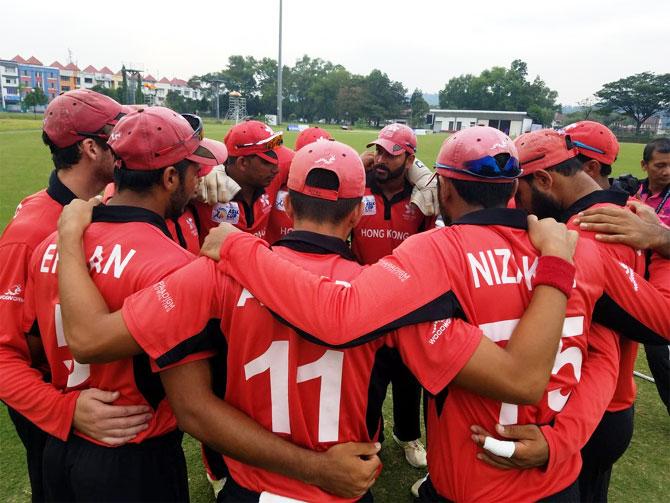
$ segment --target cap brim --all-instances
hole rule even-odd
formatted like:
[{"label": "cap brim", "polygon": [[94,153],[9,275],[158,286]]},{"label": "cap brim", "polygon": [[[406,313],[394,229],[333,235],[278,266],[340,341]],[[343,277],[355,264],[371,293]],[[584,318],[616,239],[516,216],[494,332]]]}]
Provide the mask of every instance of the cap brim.
[{"label": "cap brim", "polygon": [[226,161],[228,154],[227,150],[224,144],[220,142],[206,138],[203,138],[194,152],[185,159],[207,166],[214,166],[222,164]]},{"label": "cap brim", "polygon": [[[262,152],[258,152],[254,154],[268,162],[277,165],[279,164],[279,157],[277,154],[277,150],[267,150],[269,151]],[[272,155],[273,153],[275,156],[274,158]]]},{"label": "cap brim", "polygon": [[[390,154],[395,156],[400,155],[407,152],[407,150],[401,146],[392,141],[383,138],[379,138],[374,141],[367,144],[368,148],[374,145],[379,145]],[[396,148],[394,151],[394,146]]]}]

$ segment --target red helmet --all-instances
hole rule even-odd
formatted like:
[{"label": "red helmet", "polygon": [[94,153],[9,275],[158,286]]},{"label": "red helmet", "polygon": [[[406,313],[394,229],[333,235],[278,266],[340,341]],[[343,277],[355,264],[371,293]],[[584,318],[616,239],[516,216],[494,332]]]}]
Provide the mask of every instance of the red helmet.
[{"label": "red helmet", "polygon": [[[520,176],[521,172],[519,166],[518,153],[513,141],[509,137],[499,130],[488,126],[475,126],[460,130],[447,138],[443,143],[439,152],[435,165],[437,173],[445,177],[463,180],[493,183],[504,183]],[[508,154],[509,158],[502,168],[494,157],[500,154]]]},{"label": "red helmet", "polygon": [[606,165],[612,165],[616,160],[619,150],[619,143],[616,137],[609,128],[597,122],[585,120],[574,123],[569,125],[564,128],[565,133],[569,135],[574,145],[581,154],[589,158],[594,159]]},{"label": "red helmet", "polygon": [[164,107],[150,107],[133,112],[122,118],[112,132],[108,144],[118,158],[122,160],[127,169],[145,171],[160,169],[187,159],[200,164],[199,177],[207,174],[213,166],[224,163],[227,158],[227,150],[223,143],[202,137],[202,123],[199,117],[191,115],[186,117]]},{"label": "red helmet", "polygon": [[77,89],[62,94],[53,99],[46,108],[43,124],[43,130],[53,144],[60,148],[68,147],[88,137],[98,137],[106,140],[109,136],[111,129],[128,110],[111,98],[91,90],[85,89]]},{"label": "red helmet", "polygon": [[[365,171],[361,160],[357,152],[347,145],[336,141],[322,140],[317,140],[296,152],[290,167],[287,185],[288,188],[306,195],[334,201],[338,199],[363,197],[365,189]],[[324,169],[334,173],[339,181],[339,188],[333,190],[310,186],[306,184],[307,178],[311,170],[316,168]]]}]

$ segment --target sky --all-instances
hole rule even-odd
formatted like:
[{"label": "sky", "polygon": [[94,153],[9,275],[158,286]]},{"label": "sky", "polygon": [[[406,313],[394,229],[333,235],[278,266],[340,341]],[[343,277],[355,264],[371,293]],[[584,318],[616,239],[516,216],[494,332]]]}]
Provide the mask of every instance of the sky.
[{"label": "sky", "polygon": [[[670,0],[565,0],[558,2],[515,0],[506,2],[487,0],[384,0],[283,0],[283,64],[291,66],[304,54],[344,65],[350,72],[366,74],[376,67],[410,89],[419,88],[428,93],[437,93],[450,78],[466,73],[478,73],[493,66],[507,66],[517,57],[527,62],[530,79],[538,75],[559,94],[558,101],[569,106],[593,95],[603,84],[638,72],[670,73]],[[109,67],[116,72],[123,63],[139,67],[159,78],[163,76],[185,78],[225,68],[229,56],[237,54],[277,58],[279,0],[260,0],[235,2],[202,0],[178,3],[116,0],[110,2],[34,0],[27,2],[2,2],[3,21],[0,30],[0,58],[35,56],[46,65],[55,60],[68,63],[68,49],[72,51],[72,60],[80,66]]]}]

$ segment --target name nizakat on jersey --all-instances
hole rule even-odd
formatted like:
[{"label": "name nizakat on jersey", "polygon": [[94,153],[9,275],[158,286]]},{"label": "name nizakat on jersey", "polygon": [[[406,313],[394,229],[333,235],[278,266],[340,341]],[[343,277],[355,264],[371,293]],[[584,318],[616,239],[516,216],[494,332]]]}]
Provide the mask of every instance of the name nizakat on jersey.
[{"label": "name nizakat on jersey", "polygon": [[212,213],[212,220],[219,223],[224,222],[232,224],[238,224],[240,219],[240,211],[239,204],[234,201],[226,203],[218,203],[213,206]]},{"label": "name nizakat on jersey", "polygon": [[522,279],[524,280],[528,290],[532,290],[532,279],[535,274],[538,262],[538,257],[521,256],[521,268],[513,258],[512,250],[504,248],[490,249],[466,253],[475,288],[479,288],[483,285],[489,286],[509,284],[520,284]]},{"label": "name nizakat on jersey", "polygon": [[[88,261],[89,266],[89,270],[94,271],[99,274],[107,275],[111,273],[116,279],[121,278],[122,273],[136,254],[136,250],[132,249],[124,251],[120,244],[113,244],[111,251],[107,250],[101,245],[97,245]],[[57,270],[58,259],[57,245],[54,242],[45,249],[40,262],[39,273],[55,274]]]}]

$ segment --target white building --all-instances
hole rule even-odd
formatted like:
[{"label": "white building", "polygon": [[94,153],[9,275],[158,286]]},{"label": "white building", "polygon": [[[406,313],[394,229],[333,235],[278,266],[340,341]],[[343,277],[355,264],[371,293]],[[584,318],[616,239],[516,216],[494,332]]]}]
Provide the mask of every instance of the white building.
[{"label": "white building", "polygon": [[497,128],[512,137],[515,137],[530,130],[532,120],[528,118],[526,112],[506,111],[466,110],[458,110],[430,109],[427,118],[427,123],[434,132],[453,132],[458,131],[464,128],[482,125]]},{"label": "white building", "polygon": [[15,62],[3,60],[0,60],[0,110],[15,111],[20,111],[19,75],[18,66]]}]

